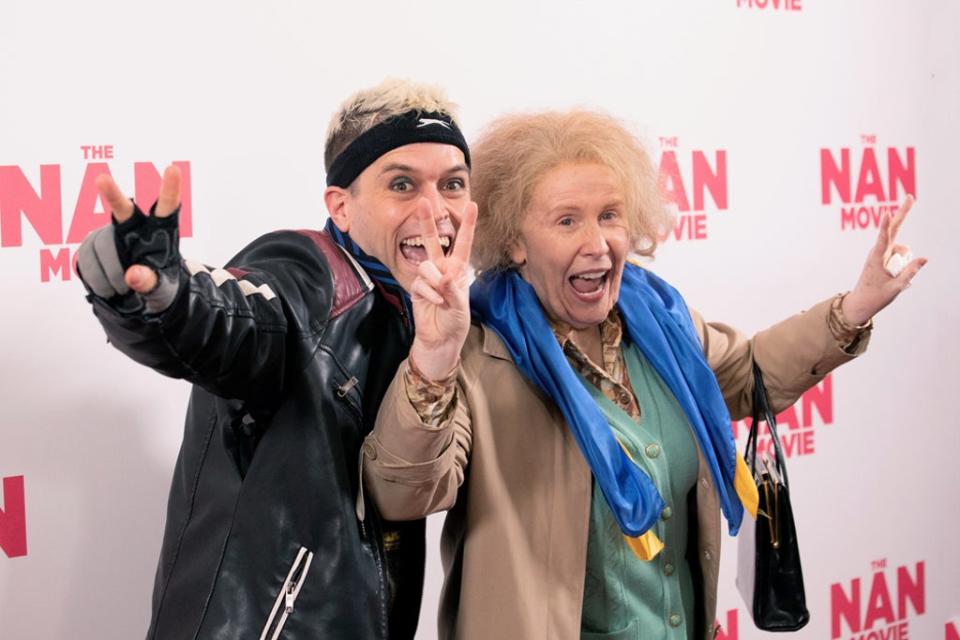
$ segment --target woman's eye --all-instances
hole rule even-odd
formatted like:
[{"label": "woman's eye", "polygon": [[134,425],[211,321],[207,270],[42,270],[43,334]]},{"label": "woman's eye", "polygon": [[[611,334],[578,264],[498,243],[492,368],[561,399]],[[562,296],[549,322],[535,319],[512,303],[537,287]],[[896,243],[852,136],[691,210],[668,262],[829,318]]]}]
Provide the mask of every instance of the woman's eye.
[{"label": "woman's eye", "polygon": [[397,178],[391,182],[390,188],[394,191],[400,192],[404,192],[408,191],[412,189],[412,185],[411,181],[407,178]]},{"label": "woman's eye", "polygon": [[575,220],[571,217],[563,217],[565,218],[561,218],[558,222],[559,225],[568,227],[573,226]]},{"label": "woman's eye", "polygon": [[608,221],[615,220],[620,216],[616,211],[606,211],[601,214],[600,219],[604,221]]}]

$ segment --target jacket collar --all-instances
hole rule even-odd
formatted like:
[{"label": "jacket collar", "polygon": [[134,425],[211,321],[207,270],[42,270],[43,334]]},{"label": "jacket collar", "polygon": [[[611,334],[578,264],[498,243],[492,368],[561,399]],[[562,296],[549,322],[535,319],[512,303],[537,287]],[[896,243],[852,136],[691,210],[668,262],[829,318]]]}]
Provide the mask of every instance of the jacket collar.
[{"label": "jacket collar", "polygon": [[480,325],[480,330],[483,334],[482,338],[483,342],[483,351],[485,354],[495,358],[511,361],[513,360],[506,346],[498,335],[491,329],[485,325]]}]

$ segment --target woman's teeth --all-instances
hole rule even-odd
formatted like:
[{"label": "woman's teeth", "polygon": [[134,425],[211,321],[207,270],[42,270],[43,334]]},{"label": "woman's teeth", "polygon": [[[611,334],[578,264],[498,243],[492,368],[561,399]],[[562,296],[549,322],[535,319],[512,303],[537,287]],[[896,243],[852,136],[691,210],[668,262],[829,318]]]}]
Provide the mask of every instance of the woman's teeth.
[{"label": "woman's teeth", "polygon": [[580,293],[594,293],[603,287],[606,278],[607,272],[598,272],[596,273],[589,273],[572,276],[570,279],[571,284],[576,291]]}]

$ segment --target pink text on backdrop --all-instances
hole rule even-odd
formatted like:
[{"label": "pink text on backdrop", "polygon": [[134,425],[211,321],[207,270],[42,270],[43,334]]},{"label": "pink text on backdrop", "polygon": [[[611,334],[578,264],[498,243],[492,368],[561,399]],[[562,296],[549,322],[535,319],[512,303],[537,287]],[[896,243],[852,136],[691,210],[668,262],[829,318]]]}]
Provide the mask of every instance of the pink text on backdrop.
[{"label": "pink text on backdrop", "polygon": [[955,623],[947,622],[945,625],[945,640],[960,640],[960,631]]},{"label": "pink text on backdrop", "polygon": [[886,558],[870,563],[874,572],[870,580],[869,591],[865,593],[861,578],[854,578],[847,587],[841,583],[833,583],[830,590],[831,614],[831,640],[844,637],[843,626],[847,627],[854,640],[866,640],[874,635],[885,640],[905,640],[909,634],[908,605],[917,616],[925,613],[925,561],[916,562],[912,572],[908,566],[896,567],[895,578],[888,574]]},{"label": "pink text on backdrop", "polygon": [[[665,199],[676,205],[679,214],[671,234],[666,235],[677,240],[699,240],[707,238],[706,213],[707,209],[726,210],[728,205],[727,159],[726,150],[714,150],[712,163],[704,150],[694,150],[689,153],[680,152],[677,136],[660,136],[660,143],[662,148],[658,172],[658,185]],[[706,197],[708,193],[713,205],[708,207]],[[692,191],[692,207],[689,195]]]},{"label": "pink text on backdrop", "polygon": [[[819,425],[832,425],[834,421],[833,412],[833,377],[830,373],[821,382],[804,392],[799,401],[776,415],[779,435],[785,457],[791,457],[815,454],[815,428]],[[757,447],[758,454],[767,451],[772,455],[772,441],[765,423],[760,428]],[[731,423],[735,439],[747,434],[752,423],[750,418]]]},{"label": "pink text on backdrop", "polygon": [[906,147],[902,150],[893,147],[881,148],[876,147],[876,134],[865,134],[861,136],[864,148],[843,148],[836,150],[821,147],[820,154],[821,176],[821,202],[825,205],[832,204],[835,196],[842,204],[840,219],[841,230],[876,228],[884,213],[895,211],[898,202],[908,194],[916,195],[916,156],[914,147]]},{"label": "pink text on backdrop", "polygon": [[[80,243],[90,231],[110,222],[110,216],[95,187],[95,179],[102,174],[112,174],[108,162],[93,161],[86,164],[69,220],[65,220],[61,169],[59,164],[47,164],[39,166],[39,185],[32,185],[20,166],[0,166],[0,248],[22,247],[24,220],[31,227],[44,246],[40,251],[40,280],[45,283],[57,276],[63,280],[69,280],[72,266],[72,251],[70,246]],[[161,176],[156,164],[149,162],[135,162],[133,166],[134,180],[134,196],[138,203],[152,203],[158,196]],[[182,177],[181,194],[180,229],[182,237],[192,237],[192,209],[190,163],[185,160],[172,163],[180,168]],[[83,145],[81,149],[86,160],[111,159],[114,153],[112,145]]]},{"label": "pink text on backdrop", "polygon": [[750,9],[794,11],[798,12],[802,10],[801,0],[737,0],[737,7]]},{"label": "pink text on backdrop", "polygon": [[731,609],[727,611],[725,624],[721,624],[719,629],[715,637],[715,640],[738,640],[739,636],[738,631],[738,609]]},{"label": "pink text on backdrop", "polygon": [[3,477],[2,487],[3,491],[2,509],[0,509],[0,547],[8,558],[27,556],[26,516],[24,482],[24,476]]}]

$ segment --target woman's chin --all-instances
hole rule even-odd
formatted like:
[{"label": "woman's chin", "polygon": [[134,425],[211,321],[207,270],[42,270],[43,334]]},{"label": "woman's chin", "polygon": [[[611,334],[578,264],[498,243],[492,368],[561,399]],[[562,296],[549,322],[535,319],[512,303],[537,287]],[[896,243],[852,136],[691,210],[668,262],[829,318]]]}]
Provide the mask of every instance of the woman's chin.
[{"label": "woman's chin", "polygon": [[585,293],[576,290],[573,286],[568,284],[566,293],[568,314],[570,319],[567,323],[576,328],[585,328],[597,325],[606,319],[613,305],[609,292],[609,283],[605,282],[603,286],[594,291]]},{"label": "woman's chin", "polygon": [[613,305],[607,297],[601,300],[589,305],[580,304],[568,306],[568,318],[566,322],[573,328],[580,330],[596,326],[603,322],[608,316]]}]

